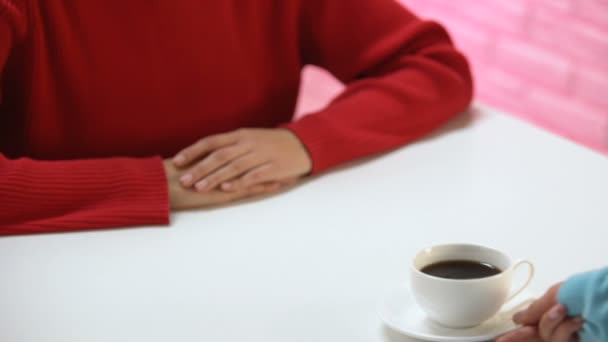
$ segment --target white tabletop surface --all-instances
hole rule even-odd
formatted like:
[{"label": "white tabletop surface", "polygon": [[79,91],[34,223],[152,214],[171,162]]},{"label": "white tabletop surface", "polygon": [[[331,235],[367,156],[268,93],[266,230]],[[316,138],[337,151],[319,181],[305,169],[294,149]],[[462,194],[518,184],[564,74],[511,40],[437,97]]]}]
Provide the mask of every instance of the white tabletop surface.
[{"label": "white tabletop surface", "polygon": [[383,327],[375,307],[385,291],[407,279],[407,267],[413,254],[424,246],[445,242],[469,242],[489,245],[534,261],[538,271],[531,288],[537,293],[572,273],[608,264],[608,158],[510,117],[482,108],[470,120],[463,117],[450,124],[451,128],[428,139],[370,161],[319,177],[293,190],[267,199],[214,210],[174,214],[172,226],[0,238],[0,342],[213,341],[315,342],[324,341],[414,341]]}]

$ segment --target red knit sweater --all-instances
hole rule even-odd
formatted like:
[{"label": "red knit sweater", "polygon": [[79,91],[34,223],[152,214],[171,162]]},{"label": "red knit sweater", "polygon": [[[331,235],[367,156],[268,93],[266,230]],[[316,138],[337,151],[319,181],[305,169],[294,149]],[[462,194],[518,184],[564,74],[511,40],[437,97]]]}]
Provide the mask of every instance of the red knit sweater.
[{"label": "red knit sweater", "polygon": [[[138,0],[43,1],[33,0],[0,0],[0,71],[2,77],[0,111],[0,235],[169,223],[167,185],[160,157],[168,157],[204,136],[245,127],[273,127],[285,125],[301,139],[312,157],[314,174],[357,158],[399,147],[421,136],[467,107],[473,91],[467,62],[452,45],[445,31],[438,24],[420,20],[393,0],[185,0],[160,1]],[[323,66],[347,85],[345,92],[324,109],[291,123],[303,65]]]}]

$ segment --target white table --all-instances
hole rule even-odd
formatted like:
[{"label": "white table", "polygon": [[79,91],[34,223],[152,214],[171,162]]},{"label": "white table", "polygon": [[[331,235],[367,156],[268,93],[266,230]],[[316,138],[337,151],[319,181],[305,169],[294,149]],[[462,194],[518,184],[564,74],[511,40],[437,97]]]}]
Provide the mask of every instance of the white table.
[{"label": "white table", "polygon": [[469,122],[461,117],[447,132],[368,162],[325,175],[291,191],[271,198],[215,210],[175,214],[171,228],[142,228],[78,233],[0,238],[0,342],[211,341],[317,342],[324,341],[414,341],[384,328],[376,313],[376,304],[384,292],[406,279],[409,260],[420,247],[443,242],[461,241],[492,245],[517,257],[528,257],[536,263],[538,272],[531,289],[540,291],[570,274],[608,264],[608,158],[509,117],[484,108]]}]

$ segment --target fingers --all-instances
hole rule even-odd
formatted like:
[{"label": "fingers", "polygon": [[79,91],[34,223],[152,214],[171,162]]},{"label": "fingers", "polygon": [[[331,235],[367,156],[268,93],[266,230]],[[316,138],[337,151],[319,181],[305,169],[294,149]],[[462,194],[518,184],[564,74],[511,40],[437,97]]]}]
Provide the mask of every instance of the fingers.
[{"label": "fingers", "polygon": [[233,132],[207,137],[181,151],[173,158],[172,163],[179,168],[189,167],[179,178],[181,184],[187,188],[195,187],[199,191],[208,191],[220,187],[225,191],[238,191],[246,189],[254,185],[302,176],[309,172],[312,164],[306,151],[299,139],[291,132],[281,129],[263,129],[245,130],[241,129]]},{"label": "fingers", "polygon": [[254,186],[250,188],[246,191],[246,196],[243,197],[250,197],[276,191],[277,188],[280,187],[280,184],[276,183],[259,184]]},{"label": "fingers", "polygon": [[[263,160],[258,154],[249,153],[232,160],[231,162],[212,172],[201,180],[195,183],[195,188],[199,191],[205,191],[216,188],[220,184],[223,182],[232,180],[253,169],[263,164]],[[207,170],[203,170],[204,173]]]},{"label": "fingers", "polygon": [[[281,184],[278,182],[268,182],[270,183],[258,184],[253,186],[249,188],[242,191],[234,192],[229,192],[215,191],[212,193],[219,194],[224,194],[224,196],[218,195],[222,197],[222,201],[215,203],[216,204],[224,204],[230,202],[236,201],[242,199],[256,196],[274,192],[281,188]],[[205,196],[205,194],[200,194],[201,196]]]},{"label": "fingers", "polygon": [[552,335],[550,336],[541,337],[541,332],[542,328],[538,328],[534,326],[524,326],[506,334],[498,338],[495,342],[577,342],[578,340],[577,331],[581,329],[584,324],[584,320],[580,318],[576,318],[572,319],[567,319],[560,322],[555,328]]},{"label": "fingers", "polygon": [[171,205],[172,209],[178,210],[195,209],[222,204],[230,201],[237,196],[236,195],[217,191],[212,193],[200,194],[193,191],[184,189],[178,185],[179,189],[176,190],[175,200],[172,198]]},{"label": "fingers", "polygon": [[203,190],[209,188],[207,182],[201,180],[219,168],[246,154],[249,151],[247,147],[243,145],[233,145],[216,150],[188,170],[184,174],[180,179],[181,184],[185,187],[192,187],[195,183],[198,190]]},{"label": "fingers", "polygon": [[251,170],[245,174],[239,179],[229,182],[225,182],[221,185],[221,189],[225,191],[236,191],[248,188],[253,186],[257,184],[270,182],[274,181],[278,181],[280,177],[276,172],[276,168],[273,164],[267,163],[255,168]]},{"label": "fingers", "polygon": [[506,334],[497,339],[496,342],[543,342],[538,335],[538,331],[536,327],[532,326],[524,326]]},{"label": "fingers", "polygon": [[298,183],[298,178],[289,178],[291,179],[284,180],[280,182],[283,188],[284,187],[289,187],[293,186]]},{"label": "fingers", "polygon": [[540,321],[542,316],[557,303],[557,293],[562,284],[560,283],[553,286],[540,298],[534,302],[526,309],[516,314],[513,318],[514,322],[518,324],[527,325],[536,325]]},{"label": "fingers", "polygon": [[[277,188],[272,190],[276,191],[282,189],[291,187],[298,183],[299,178],[290,178],[278,181],[274,181],[266,184],[275,184]],[[233,181],[225,182],[221,184],[221,189],[225,191],[237,191],[245,188],[240,179]]]},{"label": "fingers", "polygon": [[260,184],[252,186],[251,189],[254,189],[254,195],[265,193],[270,193],[278,191],[282,186],[283,185],[279,182],[267,182],[269,183]]},{"label": "fingers", "polygon": [[196,192],[179,187],[176,191],[177,195],[171,197],[171,208],[175,210],[195,209],[208,207],[212,207],[225,204],[249,197],[260,195],[273,191],[277,185],[268,183],[270,184],[260,184],[243,191],[235,192],[212,191],[203,193]]},{"label": "fingers", "polygon": [[238,141],[238,136],[234,131],[229,133],[221,134],[211,136],[201,139],[192,145],[178,152],[173,159],[175,166],[180,168],[189,165],[203,156],[223,147],[234,144]]},{"label": "fingers", "polygon": [[566,317],[566,309],[563,305],[559,304],[554,306],[547,312],[543,315],[540,321],[539,326],[539,334],[541,338],[545,341],[551,341],[551,338],[554,334],[557,327],[563,322]]},{"label": "fingers", "polygon": [[580,318],[575,318],[573,319],[569,319],[564,321],[556,328],[551,340],[551,342],[575,342],[578,340],[577,331],[581,329],[584,324],[584,320]]}]

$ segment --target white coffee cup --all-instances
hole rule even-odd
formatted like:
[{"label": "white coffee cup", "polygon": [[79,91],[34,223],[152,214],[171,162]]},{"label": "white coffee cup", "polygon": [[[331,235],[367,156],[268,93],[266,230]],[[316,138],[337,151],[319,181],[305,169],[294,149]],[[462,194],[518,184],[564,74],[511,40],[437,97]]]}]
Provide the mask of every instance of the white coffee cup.
[{"label": "white coffee cup", "polygon": [[[504,253],[494,249],[482,246],[467,244],[446,244],[426,248],[417,253],[412,262],[410,272],[411,287],[417,303],[426,313],[430,319],[441,325],[451,328],[467,328],[479,325],[499,312],[502,306],[523,291],[529,284],[533,277],[535,269],[531,261],[523,260],[514,262]],[[471,279],[450,279],[433,276],[420,271],[425,267],[438,262],[454,260],[464,260],[487,263],[498,268],[501,272],[493,276]],[[513,273],[522,265],[528,265],[528,276],[525,282],[517,288],[512,287]]]}]

